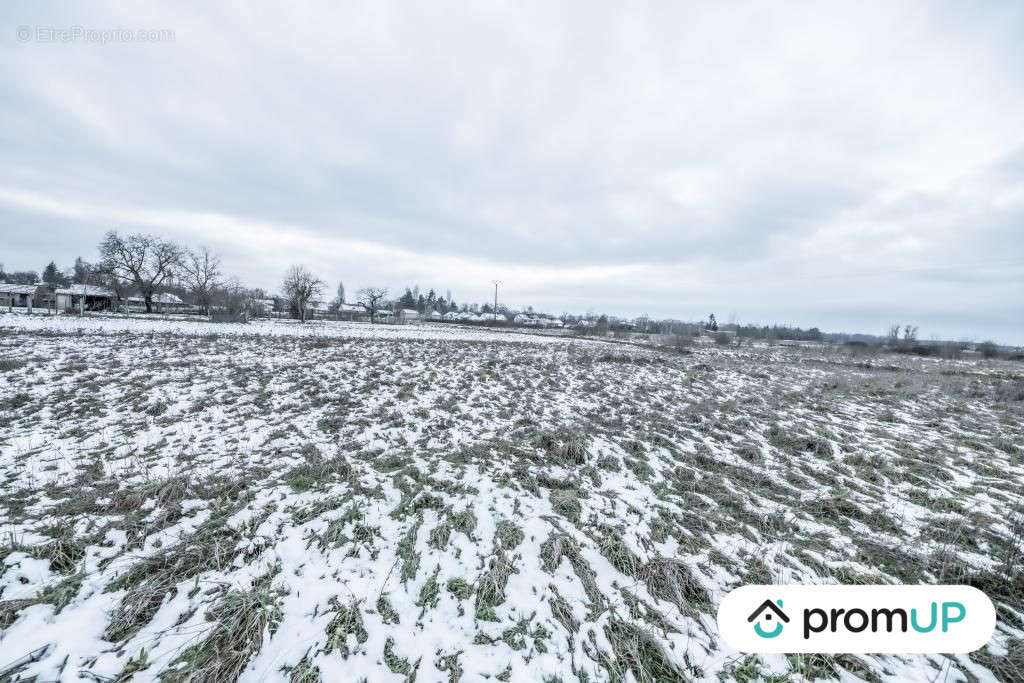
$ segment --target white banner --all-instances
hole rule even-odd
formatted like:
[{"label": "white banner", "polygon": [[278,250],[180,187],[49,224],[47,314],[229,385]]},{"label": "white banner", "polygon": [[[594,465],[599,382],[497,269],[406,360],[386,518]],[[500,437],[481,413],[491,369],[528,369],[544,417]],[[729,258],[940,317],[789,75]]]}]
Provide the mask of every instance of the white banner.
[{"label": "white banner", "polygon": [[725,596],[718,610],[718,622],[721,635],[730,646],[742,652],[761,653],[965,653],[979,649],[988,642],[994,632],[996,616],[993,604],[985,594],[974,587],[955,585],[749,585],[735,589]]}]

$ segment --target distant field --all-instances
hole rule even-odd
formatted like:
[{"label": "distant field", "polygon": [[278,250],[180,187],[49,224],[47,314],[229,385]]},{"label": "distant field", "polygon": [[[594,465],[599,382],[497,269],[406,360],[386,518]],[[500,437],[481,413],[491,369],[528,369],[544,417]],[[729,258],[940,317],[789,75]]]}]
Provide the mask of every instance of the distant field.
[{"label": "distant field", "polygon": [[326,337],[425,339],[445,340],[452,339],[491,341],[519,341],[527,333],[534,343],[546,341],[559,344],[558,335],[545,331],[521,331],[514,333],[472,325],[459,325],[448,323],[416,324],[406,325],[357,323],[321,320],[303,323],[286,319],[258,319],[246,324],[216,323],[191,320],[189,316],[151,316],[91,315],[86,317],[9,314],[0,313],[0,327],[27,332],[92,334],[147,333],[195,336],[214,335]]},{"label": "distant field", "polygon": [[[457,681],[894,680],[1020,680],[1024,665],[1024,376],[1021,363],[858,356],[830,347],[745,346],[674,351],[447,326],[302,325],[280,321],[240,325],[164,321],[0,316],[0,680],[126,680]],[[998,632],[986,649],[968,656],[745,656],[730,650],[718,636],[714,613],[724,593],[742,583],[968,583],[985,591],[998,606]]]}]

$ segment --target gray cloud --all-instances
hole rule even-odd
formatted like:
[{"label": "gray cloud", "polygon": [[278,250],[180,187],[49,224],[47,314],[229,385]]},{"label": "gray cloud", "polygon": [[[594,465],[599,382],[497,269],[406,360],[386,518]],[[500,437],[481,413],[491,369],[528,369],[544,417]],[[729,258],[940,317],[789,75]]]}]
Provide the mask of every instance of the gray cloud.
[{"label": "gray cloud", "polygon": [[[370,3],[307,7],[302,14],[245,4],[127,7],[116,4],[7,4],[2,11],[0,112],[0,224],[6,227],[0,262],[26,268],[89,253],[108,227],[151,230],[217,247],[230,267],[253,284],[274,288],[288,260],[307,262],[333,281],[450,288],[462,299],[485,299],[491,274],[504,280],[509,303],[566,309],[687,316],[734,310],[741,319],[880,331],[890,319],[914,319],[926,333],[1024,340],[1022,217],[1024,213],[1024,73],[1024,9],[1017,3],[891,3],[779,8],[776,3],[627,10],[617,3],[544,4],[496,3],[474,7]],[[170,28],[175,39],[156,43],[18,42],[17,27]]]}]

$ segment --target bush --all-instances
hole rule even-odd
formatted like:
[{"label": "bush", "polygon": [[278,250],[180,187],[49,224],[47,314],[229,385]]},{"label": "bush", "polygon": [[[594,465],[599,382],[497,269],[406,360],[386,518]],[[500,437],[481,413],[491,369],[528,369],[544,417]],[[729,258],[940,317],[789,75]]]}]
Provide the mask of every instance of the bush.
[{"label": "bush", "polygon": [[997,357],[999,354],[999,348],[992,340],[986,340],[977,346],[977,349],[983,357],[989,359]]},{"label": "bush", "polygon": [[714,336],[714,341],[717,345],[721,346],[725,346],[729,345],[732,341],[732,336],[725,332],[719,331]]}]

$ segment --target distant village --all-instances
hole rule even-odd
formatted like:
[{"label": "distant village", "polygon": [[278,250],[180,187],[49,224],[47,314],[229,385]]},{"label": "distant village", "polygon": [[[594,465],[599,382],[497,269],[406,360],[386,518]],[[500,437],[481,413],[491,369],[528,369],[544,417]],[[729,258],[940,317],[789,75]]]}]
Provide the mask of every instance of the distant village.
[{"label": "distant village", "polygon": [[828,342],[865,347],[877,347],[924,356],[958,357],[965,352],[977,352],[989,357],[999,354],[1021,355],[1018,347],[998,347],[994,342],[919,340],[917,326],[894,324],[882,335],[855,333],[825,333],[815,327],[805,329],[798,326],[720,323],[712,313],[703,321],[657,320],[643,314],[632,319],[596,313],[556,315],[535,311],[531,305],[522,310],[502,304],[496,295],[491,303],[457,303],[451,291],[439,296],[433,288],[424,294],[414,285],[396,297],[387,288],[363,287],[348,297],[341,281],[330,295],[326,282],[301,264],[287,268],[278,293],[243,286],[238,278],[224,274],[220,257],[206,248],[195,250],[154,235],[139,233],[124,235],[111,230],[98,245],[99,259],[92,263],[79,256],[71,267],[62,270],[52,261],[41,271],[6,271],[0,263],[0,311],[45,314],[119,313],[194,316],[217,322],[242,322],[256,318],[285,318],[397,324],[436,322],[544,329],[556,333],[625,337],[637,333],[672,336],[672,344],[686,344],[686,340],[703,335],[721,346],[754,339],[794,342]]},{"label": "distant village", "polygon": [[[439,297],[433,290],[421,295],[418,286],[407,288],[402,296],[391,296],[386,289],[365,288],[346,299],[345,287],[340,282],[333,296],[325,296],[326,283],[301,266],[290,267],[279,293],[244,287],[237,279],[223,276],[220,257],[205,249],[195,252],[155,236],[139,234],[124,236],[111,231],[100,245],[100,261],[89,262],[79,256],[71,267],[62,270],[52,261],[41,272],[28,270],[7,272],[0,263],[0,310],[35,314],[146,313],[204,316],[215,320],[238,321],[261,317],[286,317],[398,324],[414,322],[456,322],[558,329],[634,329],[638,321],[596,314],[576,315],[565,313],[558,316],[534,311],[532,307],[520,310],[498,303],[456,303],[450,291]],[[372,303],[366,299],[367,292],[376,293]]]},{"label": "distant village", "polygon": [[[127,291],[119,294],[109,287],[82,283],[56,284],[41,281],[28,284],[22,284],[0,281],[0,310],[36,314],[147,313],[145,298],[139,292]],[[636,328],[639,322],[613,316],[564,314],[559,316],[527,310],[519,311],[500,305],[496,309],[488,304],[464,304],[456,310],[441,311],[445,306],[436,304],[429,308],[403,307],[400,299],[386,303],[375,315],[377,323],[446,322],[501,324],[540,328],[596,328],[603,324],[616,328]],[[188,296],[166,291],[153,293],[150,313],[207,316],[227,312],[227,305],[212,304],[208,308]],[[370,322],[370,313],[364,305],[336,300],[310,300],[305,305],[306,319],[317,319]],[[247,297],[243,318],[274,317],[295,317],[294,302],[284,295]]]}]

